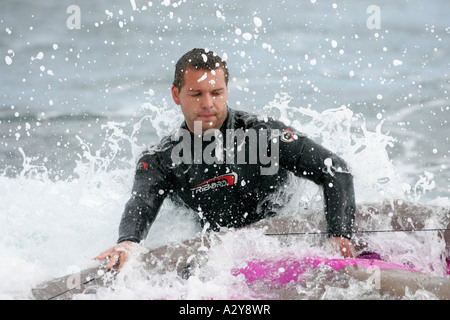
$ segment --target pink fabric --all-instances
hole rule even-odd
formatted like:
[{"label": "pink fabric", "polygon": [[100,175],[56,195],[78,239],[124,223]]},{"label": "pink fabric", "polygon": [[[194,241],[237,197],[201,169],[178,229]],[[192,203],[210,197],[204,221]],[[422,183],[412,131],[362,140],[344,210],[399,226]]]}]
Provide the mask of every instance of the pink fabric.
[{"label": "pink fabric", "polygon": [[450,275],[450,258],[447,258],[446,260],[447,264],[447,268],[446,273],[448,275]]},{"label": "pink fabric", "polygon": [[258,280],[263,280],[281,284],[285,284],[291,281],[298,281],[301,276],[306,272],[310,271],[321,265],[326,265],[337,271],[338,271],[347,266],[358,266],[366,268],[393,269],[399,269],[413,271],[418,271],[416,270],[405,266],[374,259],[338,259],[316,258],[305,258],[301,259],[285,258],[287,259],[276,260],[254,261],[248,262],[246,267],[238,269],[233,272],[235,276],[243,274],[248,281],[251,282]]}]

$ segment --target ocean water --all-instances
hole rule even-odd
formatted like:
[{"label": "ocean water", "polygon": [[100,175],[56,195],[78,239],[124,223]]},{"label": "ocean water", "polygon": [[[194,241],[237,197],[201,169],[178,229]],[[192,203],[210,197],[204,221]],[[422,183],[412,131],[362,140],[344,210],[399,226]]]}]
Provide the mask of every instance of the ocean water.
[{"label": "ocean water", "polygon": [[[43,2],[4,0],[0,12],[0,182],[0,244],[4,257],[0,263],[0,297],[4,299],[30,299],[32,287],[42,281],[92,265],[91,258],[115,243],[121,214],[131,189],[136,158],[150,144],[154,143],[181,123],[181,112],[171,99],[170,90],[175,63],[182,54],[195,47],[205,47],[227,58],[230,70],[229,107],[272,116],[287,122],[345,158],[353,170],[358,203],[396,198],[428,204],[450,205],[450,125],[449,81],[450,29],[447,16],[450,8],[448,1],[378,1],[379,12],[368,10],[373,3],[365,1],[289,1],[261,4],[256,1],[106,1],[77,1],[74,12],[71,2],[54,0]],[[205,277],[194,277],[184,284],[171,274],[140,284],[134,292],[125,285],[95,296],[100,299],[117,298],[232,298],[245,289],[230,276],[229,269],[251,250],[262,255],[267,245],[281,250],[281,245],[253,231],[242,231],[245,245],[230,236],[213,250]],[[372,236],[373,245],[399,263],[407,259],[429,272],[440,273],[439,250],[446,250],[438,236],[397,235]],[[166,202],[145,243],[148,249],[190,237],[199,232],[191,212],[176,209]],[[301,181],[295,183],[299,190],[298,201],[309,205],[319,192],[316,186]],[[352,286],[352,298],[365,297],[367,287],[355,282]],[[345,298],[337,283],[324,297],[334,299]],[[295,250],[311,250],[311,242],[304,238],[294,246]],[[433,297],[425,292],[410,298]],[[430,228],[439,224],[437,219],[428,221]],[[312,223],[320,225],[320,218],[314,217]],[[223,251],[231,258],[224,262]]]}]

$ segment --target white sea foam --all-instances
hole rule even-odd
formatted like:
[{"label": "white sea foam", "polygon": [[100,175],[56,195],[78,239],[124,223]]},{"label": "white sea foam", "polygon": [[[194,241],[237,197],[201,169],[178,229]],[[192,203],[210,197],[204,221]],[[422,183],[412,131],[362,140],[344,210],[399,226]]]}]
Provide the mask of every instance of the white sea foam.
[{"label": "white sea foam", "polygon": [[[285,6],[252,7],[240,0],[224,4],[166,0],[137,6],[135,1],[118,4],[111,1],[104,6],[86,5],[81,8],[82,29],[68,31],[64,26],[66,4],[56,1],[53,6],[34,4],[31,19],[29,4],[6,1],[0,29],[11,48],[3,54],[0,69],[8,76],[0,77],[2,102],[0,117],[2,135],[0,165],[0,249],[3,255],[0,264],[0,299],[31,298],[30,289],[41,281],[95,265],[90,259],[115,243],[121,214],[131,190],[136,159],[147,146],[173,131],[183,121],[180,109],[168,103],[174,63],[181,53],[205,42],[223,56],[230,68],[230,107],[241,107],[262,117],[273,116],[291,125],[340,155],[348,162],[354,175],[358,203],[396,197],[449,207],[448,168],[448,74],[442,73],[448,47],[445,10],[446,0],[439,0],[405,15],[402,6],[382,6],[382,18],[388,12],[400,19],[382,19],[382,29],[375,32],[365,27],[367,4],[344,1],[338,5],[312,0],[308,2],[288,1]],[[146,298],[164,299],[209,298],[258,298],[239,277],[231,276],[230,269],[252,257],[272,257],[277,254],[313,252],[320,253],[326,250],[320,237],[295,238],[295,244],[287,247],[255,230],[240,230],[224,235],[221,242],[212,247],[206,267],[184,282],[175,273],[153,274],[150,281],[136,268],[128,268],[129,281],[119,278],[113,289],[102,289],[95,296],[81,295],[77,299]],[[441,274],[443,242],[436,233],[376,234],[364,236],[373,249],[397,263],[410,263],[432,274]],[[166,202],[144,245],[149,249],[190,237],[199,232],[192,213]],[[322,208],[323,199],[320,188],[304,180],[294,180],[292,184],[293,202],[279,214],[292,217],[318,231],[325,218],[303,208]],[[344,289],[319,274],[316,281],[328,284],[322,298],[338,299],[367,297],[368,288],[364,283],[352,282]],[[438,215],[424,221],[428,228],[443,227]],[[316,288],[314,283],[307,289],[297,288],[302,297],[312,297]],[[370,220],[376,226],[387,227],[387,220],[373,214]],[[423,292],[408,298],[431,297]]]},{"label": "white sea foam", "polygon": [[[65,275],[75,268],[79,270],[93,265],[91,258],[115,243],[118,225],[124,205],[129,196],[134,170],[133,163],[144,146],[136,145],[136,137],[143,124],[159,128],[161,136],[170,132],[168,118],[148,104],[142,109],[149,113],[133,126],[132,134],[126,135],[123,126],[113,123],[104,124],[104,130],[109,133],[101,150],[91,150],[79,137],[81,152],[72,180],[51,181],[44,165],[36,164],[24,154],[23,170],[17,178],[1,177],[0,192],[3,205],[0,228],[0,245],[5,256],[1,261],[10,261],[2,265],[2,288],[0,295],[4,298],[30,298],[30,289],[41,281],[52,277]],[[285,247],[275,239],[263,235],[261,230],[241,230],[222,235],[220,241],[210,249],[207,265],[187,281],[181,281],[175,273],[154,276],[149,280],[139,271],[130,267],[126,281],[119,277],[113,288],[99,290],[96,295],[77,295],[76,299],[142,298],[159,299],[204,299],[255,298],[255,292],[249,289],[242,278],[232,276],[231,270],[254,257],[266,258],[292,250],[296,252],[323,252],[323,240],[309,238],[296,239],[292,247]],[[354,174],[358,201],[404,197],[401,178],[390,161],[386,149],[394,141],[382,131],[382,121],[374,133],[365,128],[363,119],[345,107],[327,110],[321,113],[308,109],[290,107],[288,96],[281,95],[258,113],[262,116],[270,115],[280,119],[290,119],[290,124],[347,159]],[[380,235],[370,236],[371,246],[397,263],[408,261],[428,272],[442,270],[442,262],[438,259],[444,243],[435,235],[425,234],[418,236],[400,234],[387,238]],[[148,249],[195,236],[199,232],[194,215],[188,209],[180,209],[169,203],[164,204],[145,244]],[[293,203],[280,213],[309,224],[317,230],[325,217],[297,209],[302,206],[320,208],[322,201],[319,187],[299,179],[293,182]],[[344,289],[332,285],[327,294],[330,298],[343,296]],[[118,148],[128,149],[128,158],[116,159]],[[363,284],[354,283],[355,290],[363,295],[366,289]],[[122,161],[121,169],[110,169],[114,161]],[[437,221],[429,220],[429,227],[436,227]],[[165,114],[170,114],[170,107]]]}]

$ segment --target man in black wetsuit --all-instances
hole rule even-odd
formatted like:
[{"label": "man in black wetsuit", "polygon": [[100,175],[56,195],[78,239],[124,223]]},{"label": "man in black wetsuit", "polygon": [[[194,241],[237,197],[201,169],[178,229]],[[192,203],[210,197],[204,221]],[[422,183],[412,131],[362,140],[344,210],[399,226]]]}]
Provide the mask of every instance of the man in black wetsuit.
[{"label": "man in black wetsuit", "polygon": [[275,199],[286,185],[289,173],[311,180],[324,188],[325,213],[330,241],[345,257],[353,257],[355,251],[350,241],[355,213],[353,179],[345,162],[339,157],[283,123],[272,119],[263,119],[251,114],[229,108],[227,90],[229,75],[226,63],[213,52],[202,49],[194,49],[183,56],[177,63],[172,91],[174,102],[181,107],[185,120],[178,131],[162,140],[159,145],[145,152],[138,162],[131,199],[127,203],[120,223],[118,244],[94,259],[109,259],[108,269],[119,263],[119,270],[129,257],[130,249],[145,238],[163,202],[166,197],[176,198],[197,212],[204,229],[217,230],[222,227],[243,227],[275,214],[277,207]]}]

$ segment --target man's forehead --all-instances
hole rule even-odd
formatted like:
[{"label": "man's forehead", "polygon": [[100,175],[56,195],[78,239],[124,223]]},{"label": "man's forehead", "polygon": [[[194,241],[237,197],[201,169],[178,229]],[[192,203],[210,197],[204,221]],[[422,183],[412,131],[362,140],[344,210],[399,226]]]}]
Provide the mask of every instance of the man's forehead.
[{"label": "man's forehead", "polygon": [[208,75],[210,74],[214,76],[223,74],[224,76],[224,71],[222,67],[219,67],[215,69],[210,70],[208,69],[194,69],[188,66],[184,72],[185,76],[187,74],[192,74],[203,73],[201,74],[207,73]]},{"label": "man's forehead", "polygon": [[189,90],[194,91],[201,90],[202,87],[207,84],[216,87],[225,87],[225,75],[223,69],[220,67],[213,70],[195,69],[187,68],[185,72],[185,83],[189,83]]}]

